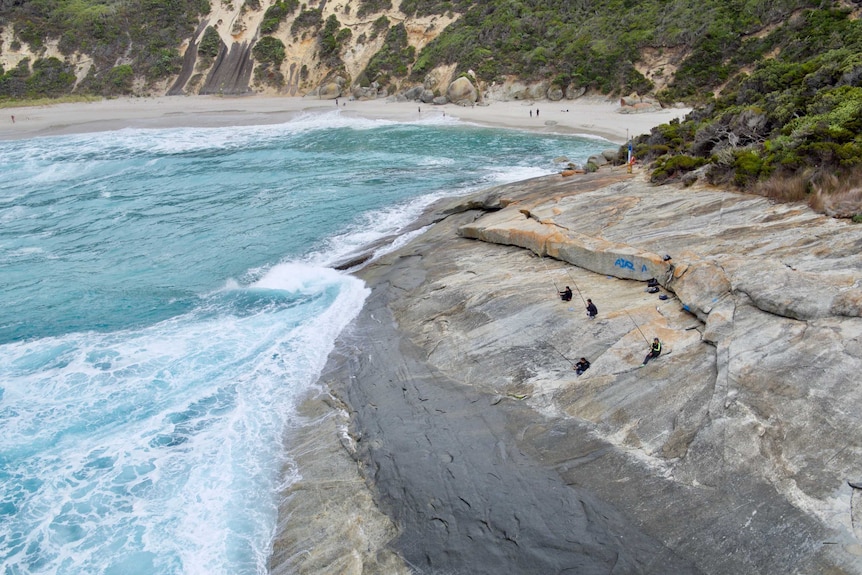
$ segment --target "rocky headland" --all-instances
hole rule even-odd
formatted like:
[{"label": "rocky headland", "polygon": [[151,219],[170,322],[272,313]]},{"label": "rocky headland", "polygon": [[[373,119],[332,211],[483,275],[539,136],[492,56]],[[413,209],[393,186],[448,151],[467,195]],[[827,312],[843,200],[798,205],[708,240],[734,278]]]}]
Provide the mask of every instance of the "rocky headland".
[{"label": "rocky headland", "polygon": [[[604,168],[593,174],[547,177],[511,184],[440,204],[415,225],[428,228],[408,244],[355,272],[373,290],[358,318],[341,337],[321,380],[326,389],[304,405],[304,417],[316,420],[314,438],[295,430],[287,440],[307,446],[308,461],[297,460],[303,479],[287,491],[271,562],[272,573],[835,573],[862,573],[862,492],[847,483],[862,480],[862,388],[862,227],[813,213],[809,208],[701,186],[655,186],[621,168]],[[664,342],[662,356],[640,368],[653,336]],[[586,318],[583,298],[591,298],[600,309],[597,319]],[[582,356],[593,364],[581,377],[571,367]],[[565,303],[556,294],[568,284],[576,294]],[[661,285],[657,294],[645,288],[652,277]]]}]

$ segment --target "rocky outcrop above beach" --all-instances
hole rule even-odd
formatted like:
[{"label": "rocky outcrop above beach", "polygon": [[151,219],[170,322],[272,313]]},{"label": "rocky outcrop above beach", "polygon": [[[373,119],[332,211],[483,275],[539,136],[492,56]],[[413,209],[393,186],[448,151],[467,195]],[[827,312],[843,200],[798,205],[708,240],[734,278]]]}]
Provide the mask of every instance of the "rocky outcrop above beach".
[{"label": "rocky outcrop above beach", "polygon": [[[380,509],[395,523],[396,533],[383,550],[394,550],[414,572],[481,573],[862,573],[862,492],[847,484],[862,479],[862,390],[858,384],[862,358],[862,227],[812,213],[807,207],[700,187],[650,186],[639,176],[605,168],[594,174],[548,177],[507,185],[441,206],[423,224],[438,221],[414,241],[357,272],[374,290],[364,310],[342,337],[323,378],[350,416],[350,448]],[[662,356],[640,367],[653,336],[664,342]],[[583,356],[593,364],[581,377],[571,368]],[[586,318],[584,298],[598,305],[598,318]],[[556,294],[569,285],[576,295],[565,303]],[[660,284],[658,293],[646,289],[652,277]]]}]

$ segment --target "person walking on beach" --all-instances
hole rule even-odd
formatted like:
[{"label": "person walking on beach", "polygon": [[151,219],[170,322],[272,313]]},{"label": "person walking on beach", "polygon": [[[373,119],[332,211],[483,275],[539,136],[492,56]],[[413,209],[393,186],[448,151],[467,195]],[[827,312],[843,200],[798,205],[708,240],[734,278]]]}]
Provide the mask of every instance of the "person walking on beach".
[{"label": "person walking on beach", "polygon": [[586,301],[587,303],[586,308],[587,314],[590,319],[594,319],[597,314],[597,307],[593,304],[592,300],[588,298]]},{"label": "person walking on beach", "polygon": [[14,125],[15,122],[15,116],[13,115],[11,115],[11,120]]},{"label": "person walking on beach", "polygon": [[655,337],[650,347],[650,351],[649,352],[644,359],[642,366],[645,366],[648,362],[650,360],[658,357],[662,350],[662,345],[659,338]]}]

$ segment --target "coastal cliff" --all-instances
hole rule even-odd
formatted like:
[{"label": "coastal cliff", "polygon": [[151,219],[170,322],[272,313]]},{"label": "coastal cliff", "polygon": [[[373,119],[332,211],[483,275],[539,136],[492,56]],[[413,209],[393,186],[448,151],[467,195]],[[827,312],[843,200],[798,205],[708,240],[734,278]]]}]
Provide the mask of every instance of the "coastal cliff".
[{"label": "coastal cliff", "polygon": [[[338,560],[343,572],[550,573],[862,573],[862,493],[847,484],[862,479],[859,371],[862,366],[862,228],[813,213],[808,207],[702,187],[654,186],[620,168],[567,178],[556,175],[503,186],[436,206],[417,226],[431,226],[413,241],[356,272],[373,290],[364,310],[342,337],[321,379],[330,392],[307,403],[308,416],[341,418],[350,433],[315,437],[313,449],[352,455],[359,464],[309,474],[291,489],[331,502],[314,513],[294,507],[309,497],[287,498],[271,566],[274,573],[325,573]],[[639,367],[653,336],[664,342],[662,356]],[[571,364],[582,356],[593,362],[586,374],[577,377]],[[556,292],[568,284],[577,291],[573,302],[561,302]],[[598,318],[587,319],[581,297],[597,303]],[[659,293],[646,291],[646,280],[655,277],[661,285]]]}]

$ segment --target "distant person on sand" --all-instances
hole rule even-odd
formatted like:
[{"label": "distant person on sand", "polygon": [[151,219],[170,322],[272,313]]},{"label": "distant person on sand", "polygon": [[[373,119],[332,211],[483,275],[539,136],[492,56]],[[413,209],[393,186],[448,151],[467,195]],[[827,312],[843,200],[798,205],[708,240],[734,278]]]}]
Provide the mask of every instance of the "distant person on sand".
[{"label": "distant person on sand", "polygon": [[532,109],[531,108],[529,112],[530,114],[531,119],[533,115]]},{"label": "distant person on sand", "polygon": [[569,286],[566,286],[565,290],[560,292],[560,296],[563,301],[571,301],[573,296],[573,293]]},{"label": "distant person on sand", "polygon": [[536,117],[540,116],[539,115],[539,110],[537,107],[536,113]]},{"label": "distant person on sand", "polygon": [[13,115],[11,115],[11,120],[14,125],[15,122],[15,116]]},{"label": "distant person on sand", "polygon": [[576,364],[574,368],[578,376],[585,372],[590,366],[590,362],[582,357]]},{"label": "distant person on sand", "polygon": [[655,337],[650,347],[650,351],[649,352],[644,359],[642,366],[645,366],[648,362],[650,360],[658,357],[662,350],[662,345],[659,338]]},{"label": "distant person on sand", "polygon": [[586,308],[587,314],[590,319],[593,319],[597,314],[597,309],[595,305],[593,304],[592,300],[588,298]]}]

